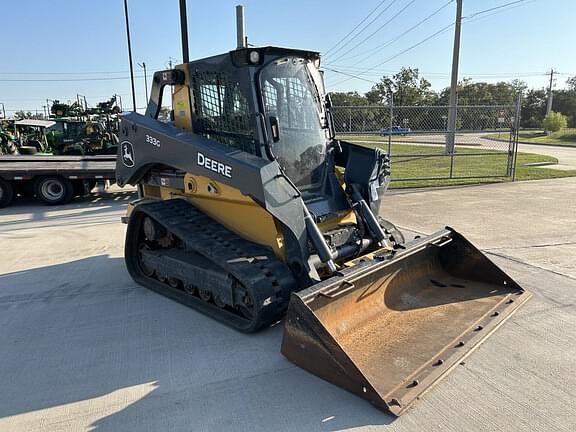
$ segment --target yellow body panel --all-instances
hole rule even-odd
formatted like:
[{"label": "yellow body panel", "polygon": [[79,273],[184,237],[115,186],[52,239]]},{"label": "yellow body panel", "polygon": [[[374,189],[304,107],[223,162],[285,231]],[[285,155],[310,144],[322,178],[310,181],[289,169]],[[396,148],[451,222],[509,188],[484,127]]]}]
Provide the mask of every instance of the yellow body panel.
[{"label": "yellow body panel", "polygon": [[325,232],[331,230],[336,229],[344,225],[353,225],[357,224],[357,220],[356,215],[354,211],[350,209],[338,213],[337,217],[321,222],[318,225],[320,231]]},{"label": "yellow body panel", "polygon": [[174,113],[174,118],[176,127],[189,131],[192,131],[192,111],[191,98],[189,86],[189,74],[186,65],[179,65],[175,67],[185,73],[185,80],[184,84],[174,86],[174,91],[172,97],[172,105]]},{"label": "yellow body panel", "polygon": [[237,189],[205,177],[186,174],[184,178],[184,190],[175,188],[144,185],[144,197],[166,200],[176,198],[186,199],[203,212],[243,238],[272,248],[279,259],[285,260],[285,256],[283,236],[272,215],[250,198],[244,195]]},{"label": "yellow body panel", "polygon": [[[237,189],[203,176],[194,175],[187,173],[184,178],[184,190],[177,188],[144,184],[143,187],[145,199],[156,199],[165,200],[177,198],[185,199],[227,228],[244,238],[259,244],[271,247],[279,259],[286,261],[283,236],[280,228],[271,214],[249,197],[243,194]],[[357,224],[357,219],[354,210],[347,210],[339,213],[336,217],[323,222],[318,225],[321,231],[325,232],[346,225]],[[132,212],[129,208],[128,215]]]}]

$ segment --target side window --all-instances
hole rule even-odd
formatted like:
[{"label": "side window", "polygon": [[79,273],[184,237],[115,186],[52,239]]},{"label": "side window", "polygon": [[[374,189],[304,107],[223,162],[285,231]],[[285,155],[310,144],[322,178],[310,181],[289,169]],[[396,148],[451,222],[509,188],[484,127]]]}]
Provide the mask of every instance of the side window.
[{"label": "side window", "polygon": [[256,143],[252,126],[252,119],[247,99],[242,92],[238,83],[228,79],[227,75],[223,73],[213,73],[206,72],[194,74],[193,79],[194,121],[194,128],[195,132],[211,139],[252,154],[256,153]]}]

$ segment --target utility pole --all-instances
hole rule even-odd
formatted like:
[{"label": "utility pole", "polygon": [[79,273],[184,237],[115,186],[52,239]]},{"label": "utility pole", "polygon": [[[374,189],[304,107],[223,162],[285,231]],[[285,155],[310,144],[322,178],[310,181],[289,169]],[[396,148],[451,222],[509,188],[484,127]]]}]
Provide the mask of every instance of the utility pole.
[{"label": "utility pole", "polygon": [[147,79],[146,66],[145,62],[140,63],[137,64],[142,68],[143,68],[144,74],[145,88],[145,92],[146,102],[148,102],[148,94]]},{"label": "utility pole", "polygon": [[556,71],[555,72],[553,68],[550,71],[550,78],[548,90],[547,106],[546,111],[546,115],[550,114],[552,110],[553,94],[553,80],[554,74]]},{"label": "utility pole", "polygon": [[129,26],[128,9],[127,0],[124,0],[124,7],[125,17],[126,29],[128,49],[129,64],[130,70],[131,85],[133,104],[133,111],[136,112],[136,104],[135,89],[134,78],[133,67],[131,47],[131,43]]},{"label": "utility pole", "polygon": [[454,154],[457,109],[457,96],[458,74],[461,30],[462,12],[462,6],[463,0],[456,0],[457,5],[455,26],[453,52],[451,78],[451,83],[449,103],[448,122],[448,128],[446,136],[446,154]]}]

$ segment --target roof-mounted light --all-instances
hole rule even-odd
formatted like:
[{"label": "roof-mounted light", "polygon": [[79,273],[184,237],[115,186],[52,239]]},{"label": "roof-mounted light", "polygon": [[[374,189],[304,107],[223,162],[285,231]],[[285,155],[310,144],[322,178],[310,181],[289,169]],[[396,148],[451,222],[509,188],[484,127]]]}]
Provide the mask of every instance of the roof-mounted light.
[{"label": "roof-mounted light", "polygon": [[260,60],[260,54],[258,51],[254,50],[249,53],[249,59],[250,63],[254,64],[258,64]]}]

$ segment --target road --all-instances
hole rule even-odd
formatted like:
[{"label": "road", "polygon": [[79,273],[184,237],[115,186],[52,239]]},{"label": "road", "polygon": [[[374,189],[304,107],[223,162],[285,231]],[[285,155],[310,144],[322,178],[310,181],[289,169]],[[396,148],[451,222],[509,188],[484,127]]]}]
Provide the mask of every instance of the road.
[{"label": "road", "polygon": [[381,412],[364,401],[295,367],[280,355],[281,325],[252,336],[242,335],[172,301],[139,287],[128,277],[122,257],[125,226],[118,221],[132,195],[123,193],[86,199],[57,208],[44,207],[30,202],[19,203],[0,212],[0,239],[3,255],[0,265],[0,425],[1,431],[272,431],[497,431],[576,431],[576,301],[576,237],[575,178],[544,181],[497,184],[481,186],[392,192],[387,198],[387,217],[409,231],[429,233],[448,223],[462,232],[535,296],[464,362],[397,420]]}]

